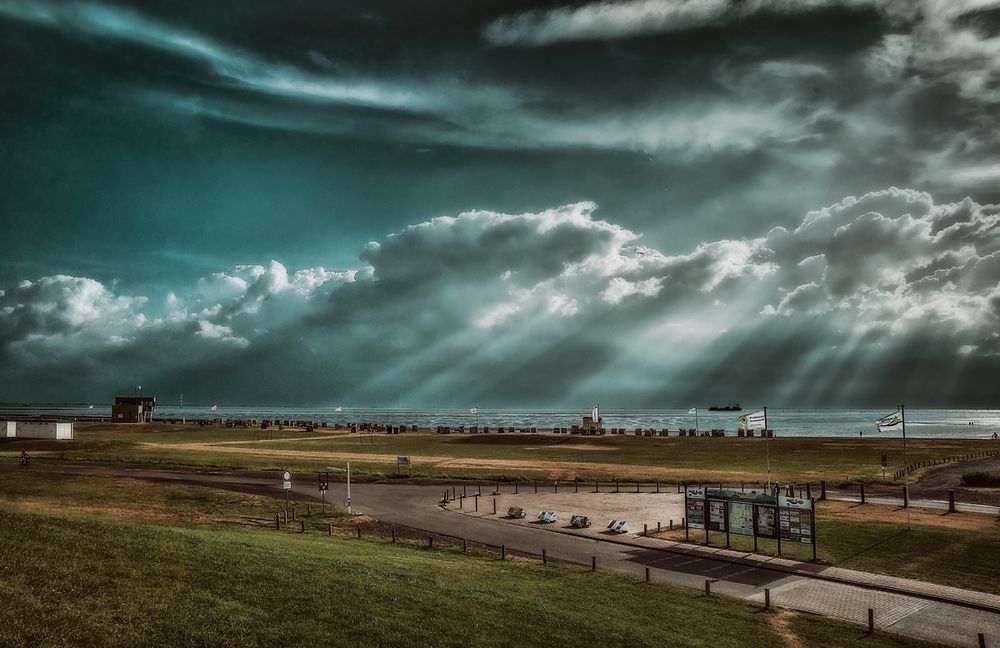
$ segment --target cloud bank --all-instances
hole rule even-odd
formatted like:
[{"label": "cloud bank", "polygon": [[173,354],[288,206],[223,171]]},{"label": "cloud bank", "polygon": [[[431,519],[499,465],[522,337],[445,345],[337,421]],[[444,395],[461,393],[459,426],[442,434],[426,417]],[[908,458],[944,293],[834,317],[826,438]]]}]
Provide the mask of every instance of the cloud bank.
[{"label": "cloud bank", "polygon": [[971,201],[938,204],[925,192],[894,188],[849,198],[806,214],[795,228],[776,228],[755,238],[708,242],[677,256],[643,245],[639,234],[596,216],[596,204],[583,202],[536,213],[513,214],[473,211],[416,224],[367,245],[354,269],[303,268],[290,273],[279,261],[221,271],[159,297],[128,295],[92,279],[59,275],[24,281],[0,293],[0,400],[99,400],[134,383],[166,394],[184,392],[189,401],[244,403],[352,403],[360,405],[576,405],[594,400],[626,406],[664,406],[732,399],[786,406],[877,404],[901,399],[928,404],[993,404],[990,379],[1000,367],[1000,207]]}]

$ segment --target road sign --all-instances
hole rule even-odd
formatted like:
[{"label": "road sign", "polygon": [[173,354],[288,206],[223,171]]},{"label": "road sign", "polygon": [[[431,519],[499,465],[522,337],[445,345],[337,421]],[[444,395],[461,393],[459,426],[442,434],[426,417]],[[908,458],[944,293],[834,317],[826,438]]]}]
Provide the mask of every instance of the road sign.
[{"label": "road sign", "polygon": [[290,481],[291,479],[291,474],[289,471],[285,470],[283,473],[283,475],[282,479],[285,481]]},{"label": "road sign", "polygon": [[318,487],[320,491],[325,492],[328,490],[329,478],[329,472],[319,472],[318,475]]},{"label": "road sign", "polygon": [[887,454],[882,454],[881,457],[881,465],[883,468],[887,467],[887,458],[888,460]]},{"label": "road sign", "polygon": [[287,491],[287,490],[291,490],[292,486],[291,481],[283,481],[283,489]]}]

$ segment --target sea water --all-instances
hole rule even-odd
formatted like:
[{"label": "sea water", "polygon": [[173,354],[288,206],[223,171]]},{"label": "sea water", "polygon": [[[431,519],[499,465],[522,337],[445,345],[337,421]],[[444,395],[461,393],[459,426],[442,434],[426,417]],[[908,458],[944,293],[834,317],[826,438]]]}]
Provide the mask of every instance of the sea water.
[{"label": "sea water", "polygon": [[[496,409],[478,408],[477,414],[464,409],[351,408],[345,405],[340,413],[332,407],[269,407],[203,406],[156,404],[155,418],[209,419],[213,418],[303,420],[326,421],[330,424],[367,422],[394,425],[416,425],[423,429],[441,426],[537,427],[541,433],[555,427],[569,427],[582,424],[582,417],[590,414],[590,409]],[[879,432],[873,424],[877,419],[891,413],[894,409],[811,409],[767,408],[767,424],[778,436],[869,437],[899,437],[903,431],[899,425]],[[905,410],[907,436],[917,438],[991,438],[994,432],[1000,433],[1000,409],[922,409],[911,407]],[[600,409],[604,428],[679,429],[696,427],[696,416],[685,409]],[[110,417],[110,405],[96,405],[92,408],[76,406],[9,406],[0,406],[0,415],[50,415],[64,417],[83,416]],[[740,412],[713,412],[699,408],[697,412],[697,428],[701,430],[723,429],[733,435],[739,425],[738,416],[757,411],[762,408],[747,408]]]}]

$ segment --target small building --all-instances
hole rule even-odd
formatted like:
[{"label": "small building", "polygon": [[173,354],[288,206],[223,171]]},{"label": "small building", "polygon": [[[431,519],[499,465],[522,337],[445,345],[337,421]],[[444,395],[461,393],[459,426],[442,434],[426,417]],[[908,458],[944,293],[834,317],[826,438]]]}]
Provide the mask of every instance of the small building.
[{"label": "small building", "polygon": [[16,421],[4,421],[0,423],[0,437],[12,438],[16,436]]},{"label": "small building", "polygon": [[116,396],[115,403],[112,407],[112,418],[113,422],[129,422],[133,423],[146,422],[151,422],[156,401],[155,397],[125,396]]},{"label": "small building", "polygon": [[[6,422],[6,436],[21,439],[74,439],[74,423],[70,421],[42,420],[21,420],[14,422],[10,421]],[[11,435],[11,427],[14,423],[14,433]]]}]

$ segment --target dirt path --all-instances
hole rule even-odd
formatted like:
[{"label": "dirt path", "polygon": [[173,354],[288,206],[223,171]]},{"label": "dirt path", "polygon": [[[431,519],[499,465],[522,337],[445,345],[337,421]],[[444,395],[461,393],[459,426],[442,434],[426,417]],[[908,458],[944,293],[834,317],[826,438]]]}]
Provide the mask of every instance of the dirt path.
[{"label": "dirt path", "polygon": [[955,490],[956,498],[962,501],[971,501],[987,504],[1000,505],[1000,493],[997,489],[979,488],[970,488],[962,485],[962,473],[978,471],[987,472],[1000,472],[1000,457],[992,456],[949,464],[927,471],[911,485],[911,492],[916,496],[930,496],[947,499],[947,491],[951,489]]},{"label": "dirt path", "polygon": [[[440,469],[453,468],[542,472],[555,479],[571,479],[576,475],[597,473],[617,476],[623,479],[647,478],[680,479],[694,474],[705,475],[724,481],[751,481],[760,477],[756,473],[695,468],[690,469],[608,463],[461,458],[428,455],[411,455],[413,465],[431,466]],[[384,454],[371,453],[236,447],[215,443],[195,443],[173,444],[149,442],[140,445],[151,449],[225,453],[278,458],[319,459],[331,461],[352,461],[374,463],[392,463],[394,457]]]}]

